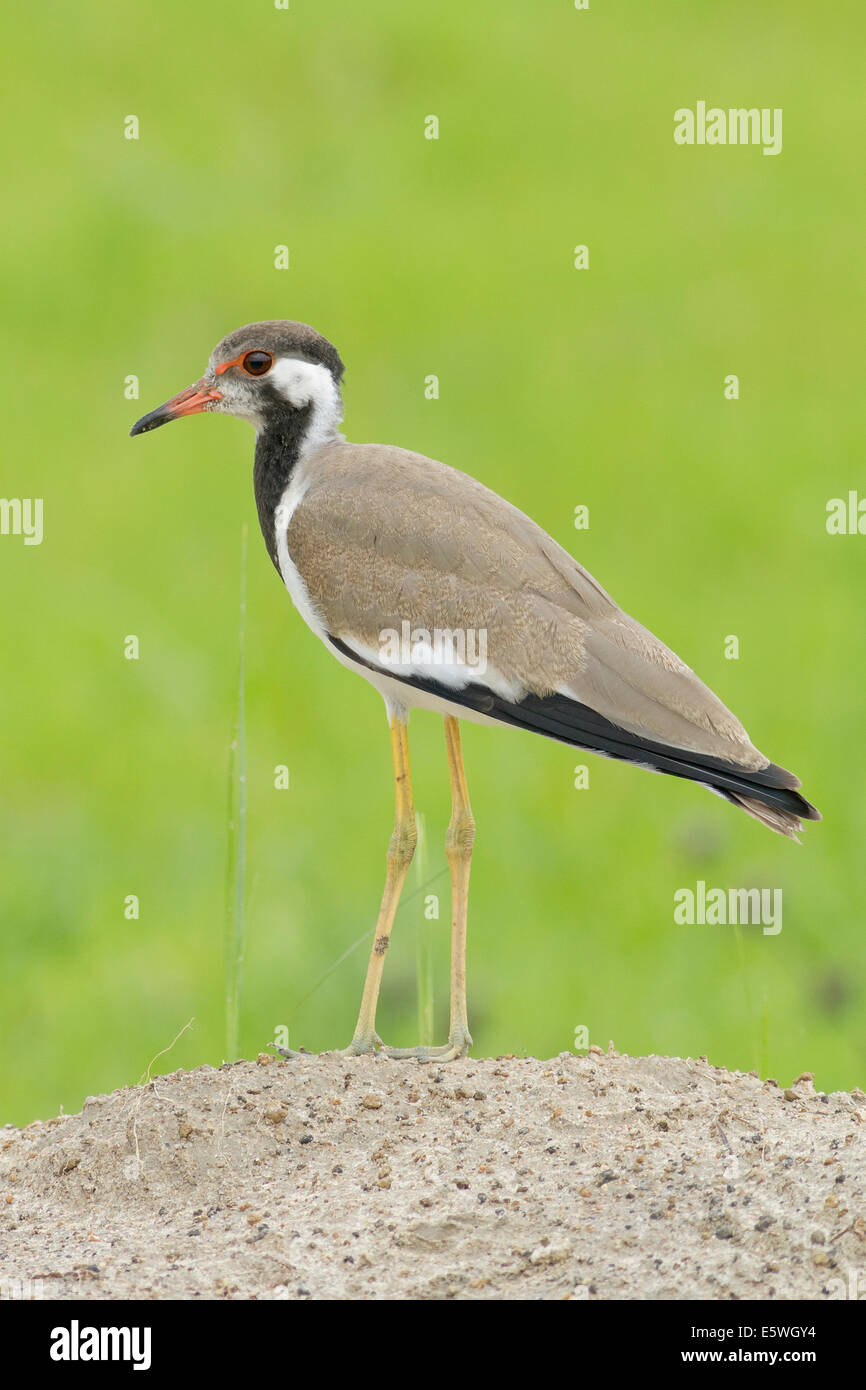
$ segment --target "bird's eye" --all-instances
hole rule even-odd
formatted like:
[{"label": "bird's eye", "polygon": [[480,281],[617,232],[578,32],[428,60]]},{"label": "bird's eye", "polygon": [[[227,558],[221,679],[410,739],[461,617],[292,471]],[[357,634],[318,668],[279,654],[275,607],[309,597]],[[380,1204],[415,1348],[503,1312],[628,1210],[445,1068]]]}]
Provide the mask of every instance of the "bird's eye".
[{"label": "bird's eye", "polygon": [[262,376],[270,369],[273,363],[273,357],[269,352],[255,350],[247,353],[242,360],[242,369],[251,376]]}]

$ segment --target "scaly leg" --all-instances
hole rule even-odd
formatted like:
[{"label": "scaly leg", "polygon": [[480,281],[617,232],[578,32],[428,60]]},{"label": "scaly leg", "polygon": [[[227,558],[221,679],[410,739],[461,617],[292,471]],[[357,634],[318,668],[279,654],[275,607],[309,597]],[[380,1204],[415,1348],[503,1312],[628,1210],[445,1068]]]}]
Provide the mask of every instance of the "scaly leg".
[{"label": "scaly leg", "polygon": [[466,949],[468,892],[472,849],[474,841],[475,825],[470,806],[463,762],[458,721],[449,715],[444,717],[452,797],[452,814],[446,836],[446,852],[451,873],[452,903],[451,980],[449,1043],[440,1047],[418,1047],[406,1049],[387,1049],[387,1055],[395,1058],[416,1057],[425,1060],[446,1061],[465,1056],[472,1041],[468,1027],[466,989]]},{"label": "scaly leg", "polygon": [[417,844],[417,831],[413,802],[409,758],[407,722],[404,718],[389,712],[395,788],[395,824],[387,854],[386,879],[357,1023],[352,1041],[347,1051],[350,1056],[370,1052],[381,1042],[375,1031],[375,1014],[386,953],[401,892]]},{"label": "scaly leg", "polygon": [[[417,829],[414,812],[409,759],[407,722],[405,712],[392,710],[388,705],[388,711],[395,785],[395,825],[388,848],[386,878],[358,1019],[351,1044],[344,1051],[345,1055],[358,1055],[371,1052],[382,1043],[375,1030],[375,1015],[385,957],[402,888],[417,842]],[[285,1058],[298,1060],[303,1054],[270,1042],[269,1047]]]}]

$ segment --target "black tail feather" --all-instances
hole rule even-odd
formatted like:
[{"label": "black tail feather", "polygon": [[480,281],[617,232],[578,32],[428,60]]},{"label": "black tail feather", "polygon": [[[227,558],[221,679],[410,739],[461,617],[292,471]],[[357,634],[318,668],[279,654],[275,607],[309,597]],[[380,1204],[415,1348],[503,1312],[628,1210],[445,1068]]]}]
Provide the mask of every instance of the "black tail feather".
[{"label": "black tail feather", "polygon": [[[434,679],[401,676],[393,672],[385,672],[394,679],[502,723],[532,731],[567,744],[706,785],[780,833],[793,834],[801,820],[821,820],[820,812],[797,791],[800,784],[795,775],[775,764],[753,771],[731,762],[646,739],[622,729],[591,708],[559,692],[546,696],[528,695],[515,703],[474,682],[459,691]],[[341,641],[331,637],[334,646],[353,661],[379,669],[364,661]],[[762,805],[768,808],[766,815],[759,810]]]}]

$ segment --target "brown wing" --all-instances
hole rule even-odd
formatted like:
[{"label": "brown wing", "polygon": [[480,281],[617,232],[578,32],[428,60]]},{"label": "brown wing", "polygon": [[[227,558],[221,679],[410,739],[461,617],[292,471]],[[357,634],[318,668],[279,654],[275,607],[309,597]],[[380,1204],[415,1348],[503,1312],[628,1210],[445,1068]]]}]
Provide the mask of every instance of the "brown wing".
[{"label": "brown wing", "polygon": [[400,630],[405,619],[414,627],[486,631],[488,683],[512,697],[568,695],[634,735],[759,770],[769,763],[752,745],[741,723],[672,651],[621,610],[596,580],[530,518],[470,477],[433,460],[390,446],[338,444],[317,453],[306,465],[304,497],[289,521],[288,550],[329,633],[350,646],[376,651],[383,629]]}]

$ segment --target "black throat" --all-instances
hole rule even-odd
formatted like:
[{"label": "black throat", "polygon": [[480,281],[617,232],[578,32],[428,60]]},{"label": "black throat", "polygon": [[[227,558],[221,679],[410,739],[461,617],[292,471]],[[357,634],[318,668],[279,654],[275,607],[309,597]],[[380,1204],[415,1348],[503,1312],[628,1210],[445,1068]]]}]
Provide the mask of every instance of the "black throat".
[{"label": "black throat", "polygon": [[288,485],[300,454],[312,413],[312,404],[299,408],[285,409],[274,414],[257,437],[254,462],[254,490],[260,526],[271,560],[279,573],[279,568],[275,530],[275,512]]}]

